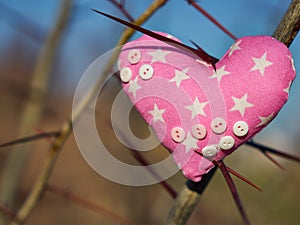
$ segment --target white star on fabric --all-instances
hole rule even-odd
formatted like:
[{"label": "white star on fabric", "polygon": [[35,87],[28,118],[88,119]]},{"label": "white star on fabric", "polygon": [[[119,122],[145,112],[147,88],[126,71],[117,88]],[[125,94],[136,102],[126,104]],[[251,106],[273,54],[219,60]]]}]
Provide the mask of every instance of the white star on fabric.
[{"label": "white star on fabric", "polygon": [[292,83],[292,81],[290,81],[288,87],[283,90],[285,92],[289,95],[289,91]]},{"label": "white star on fabric", "polygon": [[130,79],[128,92],[133,93],[134,98],[136,98],[136,93],[140,88],[141,90],[141,86],[137,83],[138,79],[138,77],[136,77],[133,81],[131,80]]},{"label": "white star on fabric", "polygon": [[170,39],[174,38],[175,37],[169,34],[166,36],[166,37]]},{"label": "white star on fabric", "polygon": [[224,66],[220,68],[215,71],[214,70],[214,74],[208,78],[217,78],[218,82],[220,82],[221,78],[225,75],[227,75],[231,73],[225,70],[225,64]]},{"label": "white star on fabric", "polygon": [[287,56],[290,60],[292,65],[292,68],[295,72],[296,71],[293,58],[291,56],[287,55]]},{"label": "white star on fabric", "polygon": [[233,44],[230,49],[229,56],[230,57],[233,53],[233,52],[241,49],[239,46],[239,45],[241,42],[241,40],[239,40],[239,41]]},{"label": "white star on fabric", "polygon": [[260,70],[259,71],[260,73],[263,77],[264,75],[265,68],[273,64],[273,63],[267,60],[266,61],[266,57],[267,53],[266,52],[259,58],[252,57],[252,61],[253,60],[255,64],[251,69],[250,71]]},{"label": "white star on fabric", "polygon": [[267,125],[273,118],[274,117],[274,113],[272,112],[269,116],[265,117],[261,116],[259,116],[259,119],[262,121],[256,126],[258,127]]},{"label": "white star on fabric", "polygon": [[191,110],[192,114],[192,120],[196,115],[200,114],[199,115],[207,116],[206,115],[204,111],[204,107],[209,103],[207,102],[199,102],[198,98],[196,97],[192,105],[186,106],[187,109]]},{"label": "white star on fabric", "polygon": [[247,101],[247,95],[249,94],[246,94],[241,98],[240,99],[232,96],[232,98],[235,104],[230,110],[231,111],[239,111],[243,117],[246,109],[246,108],[253,107],[254,105],[248,102]]},{"label": "white star on fabric", "polygon": [[175,76],[170,80],[168,81],[170,82],[174,82],[175,80],[177,87],[179,87],[182,81],[191,78],[185,73],[187,72],[189,68],[187,68],[181,71],[179,70],[175,70]]},{"label": "white star on fabric", "polygon": [[188,131],[186,139],[181,143],[185,146],[186,150],[186,153],[190,152],[191,149],[195,149],[198,148],[197,142],[199,141],[191,136],[193,135],[189,134],[191,133],[189,132]]},{"label": "white star on fabric", "polygon": [[158,107],[156,103],[154,105],[154,109],[150,111],[148,111],[153,117],[153,122],[155,123],[159,120],[163,122],[165,122],[162,116],[166,109],[158,109]]},{"label": "white star on fabric", "polygon": [[160,62],[166,63],[166,59],[164,58],[170,53],[166,51],[162,51],[161,49],[159,49],[153,52],[149,52],[148,54],[152,56],[151,64],[152,63],[156,62],[158,61],[162,61]]}]

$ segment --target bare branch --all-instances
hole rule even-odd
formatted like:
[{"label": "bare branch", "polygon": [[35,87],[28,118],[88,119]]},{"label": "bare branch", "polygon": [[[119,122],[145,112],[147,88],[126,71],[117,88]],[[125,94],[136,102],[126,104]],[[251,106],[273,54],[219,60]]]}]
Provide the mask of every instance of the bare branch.
[{"label": "bare branch", "polygon": [[[89,104],[91,100],[95,93],[97,93],[99,87],[106,78],[105,76],[100,76],[100,78],[93,89],[86,98],[82,100],[81,105],[77,109],[70,117],[62,126],[60,130],[60,134],[57,138],[56,136],[53,141],[45,161],[37,178],[26,200],[20,209],[12,224],[13,225],[18,225],[23,223],[29,215],[36,204],[45,190],[47,183],[52,171],[57,158],[65,142],[69,136],[72,131],[72,123],[76,122]],[[147,20],[154,13],[168,1],[166,0],[154,0],[147,10],[136,20],[136,24],[141,24]],[[123,33],[118,43],[124,44],[131,36],[134,32],[127,29]],[[115,52],[107,66],[106,70],[104,72],[104,75],[108,75],[105,72],[110,71],[118,55],[118,52]]]},{"label": "bare branch", "polygon": [[206,188],[214,174],[215,174],[216,168],[215,166],[211,171],[203,176],[201,182],[199,182],[187,181],[186,186],[184,186],[180,193],[177,197],[170,211],[166,223],[165,221],[165,225],[182,225],[186,224],[191,215],[195,208],[200,198],[200,197]]},{"label": "bare branch", "polygon": [[38,134],[22,138],[13,140],[2,144],[0,144],[0,148],[2,148],[18,144],[20,144],[37,140],[45,138],[54,137],[59,135],[59,132],[57,131],[53,131],[55,132],[45,132]]},{"label": "bare branch", "polygon": [[[69,13],[68,4],[64,4],[66,7],[62,11],[53,30],[49,33],[37,60],[30,84],[30,91],[29,96],[22,111],[20,120],[21,122],[18,136],[27,136],[32,127],[38,126],[43,112],[46,94],[48,90],[48,82],[54,57],[64,30],[68,20]],[[27,160],[27,158],[32,145],[28,145],[24,146],[16,146],[10,151],[4,167],[1,179],[0,196],[1,201],[9,207],[13,204],[22,174],[23,168]],[[63,1],[66,3],[69,1]]]},{"label": "bare branch", "polygon": [[293,0],[285,14],[278,26],[273,35],[276,39],[282,42],[288,47],[289,47],[299,31],[300,25],[300,0]]}]

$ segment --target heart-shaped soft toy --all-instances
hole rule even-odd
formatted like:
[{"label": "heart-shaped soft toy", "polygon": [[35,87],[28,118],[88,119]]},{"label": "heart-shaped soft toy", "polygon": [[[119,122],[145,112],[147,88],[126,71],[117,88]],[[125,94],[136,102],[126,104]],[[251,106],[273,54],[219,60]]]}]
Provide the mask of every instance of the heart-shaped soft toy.
[{"label": "heart-shaped soft toy", "polygon": [[[119,57],[120,77],[122,81],[124,90],[147,123],[151,125],[162,144],[171,151],[174,159],[187,178],[198,182],[204,174],[214,167],[213,160],[220,160],[235,150],[267,125],[277,114],[287,100],[290,86],[295,76],[295,70],[291,54],[286,46],[272,37],[266,36],[251,36],[238,39],[216,65],[216,69],[182,47],[177,48],[145,35],[124,45]],[[163,33],[158,33],[164,36],[179,41],[170,35]]]}]

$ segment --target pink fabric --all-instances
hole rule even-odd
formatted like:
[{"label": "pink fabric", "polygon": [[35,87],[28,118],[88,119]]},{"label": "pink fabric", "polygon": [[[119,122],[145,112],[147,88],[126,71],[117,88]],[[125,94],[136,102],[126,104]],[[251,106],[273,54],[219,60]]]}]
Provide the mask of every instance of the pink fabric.
[{"label": "pink fabric", "polygon": [[[186,50],[174,47],[145,35],[138,39],[130,42],[123,47],[119,57],[119,69],[129,67],[132,72],[131,80],[127,83],[123,83],[123,88],[137,109],[154,130],[164,146],[172,152],[174,159],[187,178],[196,181],[201,180],[201,176],[206,173],[215,165],[210,161],[194,151],[200,152],[204,147],[210,145],[218,145],[221,138],[228,135],[233,137],[235,141],[234,147],[228,151],[220,149],[213,159],[220,160],[234,151],[267,125],[277,114],[288,98],[288,90],[296,74],[291,54],[287,47],[272,37],[266,36],[249,36],[237,40],[216,65],[217,72],[215,73],[213,67],[205,63],[196,56]],[[217,117],[224,118],[228,126],[224,134],[215,134],[211,129],[211,121]],[[237,137],[233,132],[233,125],[238,121],[245,121],[249,127],[249,133],[243,137]],[[203,124],[208,132],[204,140],[198,140],[192,137],[192,126],[199,123]],[[177,143],[171,138],[171,129],[177,126],[183,128],[186,135],[185,142]],[[154,70],[153,78],[144,81],[139,75],[139,68],[145,64],[150,64]],[[133,48],[141,52],[141,60],[135,64],[129,64],[128,54]],[[169,34],[159,33],[174,39]],[[155,109],[158,116],[153,116]],[[193,110],[192,106],[198,106]]]}]

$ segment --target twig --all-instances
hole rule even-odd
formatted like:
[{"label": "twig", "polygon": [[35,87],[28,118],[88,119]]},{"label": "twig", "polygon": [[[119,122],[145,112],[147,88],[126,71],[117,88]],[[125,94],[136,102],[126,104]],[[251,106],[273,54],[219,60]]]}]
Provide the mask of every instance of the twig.
[{"label": "twig", "polygon": [[258,143],[252,140],[251,140],[246,143],[246,144],[250,146],[254,147],[258,149],[264,153],[268,152],[282,157],[285,158],[296,161],[296,162],[300,163],[300,157],[298,156],[287,153],[271,148]]},{"label": "twig", "polygon": [[47,185],[47,191],[60,196],[78,204],[101,215],[103,215],[120,224],[127,225],[136,225],[133,222],[111,211],[106,208],[94,203],[87,200],[86,199],[72,193],[68,191],[63,190],[53,185]]},{"label": "twig", "polygon": [[177,197],[171,209],[166,222],[165,221],[165,225],[185,225],[188,220],[190,216],[194,210],[200,198],[200,197],[206,188],[214,174],[215,174],[216,168],[216,167],[209,171],[209,173],[208,173],[203,176],[201,182],[196,183],[189,180],[188,180],[186,184],[183,188],[180,193]]},{"label": "twig", "polygon": [[[36,204],[44,191],[51,173],[53,169],[55,162],[58,156],[63,145],[69,136],[72,131],[72,124],[78,119],[89,104],[92,98],[105,79],[104,76],[100,76],[100,78],[95,86],[92,90],[80,104],[80,105],[70,118],[62,126],[60,130],[60,135],[54,139],[50,148],[48,154],[39,174],[26,200],[19,211],[12,225],[17,225],[23,223],[28,216],[31,212],[33,208]],[[143,14],[136,20],[135,24],[142,24],[161,7],[168,1],[166,0],[155,0]],[[121,45],[127,42],[127,41],[131,36],[134,32],[134,30],[126,29],[120,39],[119,44]],[[110,71],[118,55],[118,52],[115,52],[110,61],[107,65],[107,69],[104,71]],[[104,72],[104,75],[108,74]]]},{"label": "twig", "polygon": [[[44,105],[44,101],[48,88],[48,84],[52,63],[55,56],[58,45],[63,33],[64,27],[66,26],[69,13],[68,1],[64,1],[64,7],[54,28],[47,38],[36,63],[30,85],[31,88],[28,99],[21,115],[21,122],[18,136],[24,136],[28,135],[29,131],[32,127],[37,126],[42,116]],[[14,201],[19,184],[20,178],[30,150],[32,146],[30,144],[25,146],[15,146],[10,152],[5,164],[1,179],[0,196],[1,202],[11,207]]]},{"label": "twig", "polygon": [[[191,190],[187,187],[185,187],[178,196],[170,212],[166,225],[184,225],[193,211],[199,199],[197,192]],[[291,44],[298,32],[300,26],[299,22],[300,16],[300,0],[293,0],[288,9],[285,15],[281,21],[273,35],[277,39],[282,42],[287,46]],[[276,154],[280,154],[281,156],[290,158],[295,160],[294,156],[290,157],[288,154],[276,151],[277,152],[271,151],[274,149],[269,149],[272,153]],[[203,181],[203,178],[199,184],[200,186]],[[186,203],[186,201],[191,201],[190,203]],[[179,204],[180,201],[185,203]],[[204,188],[207,186],[205,184]]]},{"label": "twig", "polygon": [[110,2],[118,8],[124,15],[129,21],[133,22],[134,20],[134,19],[125,8],[124,5],[124,1],[120,2],[122,3],[117,2],[117,0],[109,0],[109,2]]},{"label": "twig", "polygon": [[276,29],[273,35],[276,39],[282,42],[288,47],[289,47],[299,31],[300,25],[300,0],[293,0],[285,14]]},{"label": "twig", "polygon": [[13,140],[2,144],[0,144],[0,148],[2,148],[18,144],[34,141],[40,139],[52,137],[58,136],[59,134],[58,130],[53,132],[45,132],[38,134],[22,138]]},{"label": "twig", "polygon": [[235,40],[238,38],[234,35],[220,23],[212,16],[205,10],[196,3],[196,2],[192,0],[188,0],[186,1],[190,4],[201,13],[206,17],[213,23],[218,27],[225,33],[230,37]]}]

